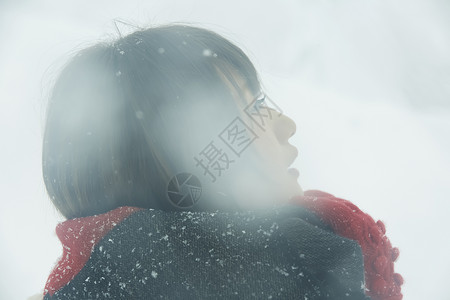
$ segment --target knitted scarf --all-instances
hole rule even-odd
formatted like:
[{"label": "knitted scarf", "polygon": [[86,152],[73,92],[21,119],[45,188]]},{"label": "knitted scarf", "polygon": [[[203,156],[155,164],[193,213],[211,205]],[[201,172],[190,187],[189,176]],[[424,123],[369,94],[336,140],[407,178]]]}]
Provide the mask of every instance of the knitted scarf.
[{"label": "knitted scarf", "polygon": [[402,300],[401,286],[403,283],[403,279],[401,275],[394,272],[394,263],[397,259],[399,255],[399,250],[395,247],[393,248],[389,240],[385,234],[386,230],[383,222],[379,220],[375,222],[372,217],[362,211],[350,201],[335,197],[328,193],[318,190],[309,190],[304,192],[304,196],[298,196],[291,198],[290,203],[297,204],[303,206],[311,210],[333,229],[335,233],[358,242],[362,249],[364,258],[366,288],[365,286],[366,294],[374,300]]},{"label": "knitted scarf", "polygon": [[356,241],[336,234],[310,210],[298,204],[290,204],[259,211],[232,212],[172,212],[132,207],[121,207],[100,215],[68,220],[57,225],[56,232],[63,245],[63,254],[48,278],[44,292],[44,299],[146,299],[150,296],[154,298],[173,299],[312,299],[356,300],[369,299],[364,293],[364,267],[362,250]]}]

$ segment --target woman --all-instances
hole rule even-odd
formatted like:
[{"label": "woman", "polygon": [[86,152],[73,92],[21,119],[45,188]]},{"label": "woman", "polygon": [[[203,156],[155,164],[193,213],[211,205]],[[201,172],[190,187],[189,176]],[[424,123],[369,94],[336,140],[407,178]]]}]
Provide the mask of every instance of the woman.
[{"label": "woman", "polygon": [[[295,132],[296,126],[262,91],[256,70],[246,55],[237,47],[219,35],[208,30],[184,25],[168,25],[134,32],[111,43],[100,43],[79,52],[64,68],[55,84],[48,106],[43,148],[43,176],[48,193],[56,208],[67,220],[57,226],[56,232],[63,245],[63,255],[50,275],[44,291],[44,299],[179,299],[240,298],[297,299],[371,299],[401,299],[397,286],[401,285],[401,277],[387,272],[376,290],[371,290],[364,275],[379,276],[364,269],[364,263],[369,258],[361,252],[368,247],[359,231],[342,233],[338,221],[349,223],[353,216],[345,214],[345,201],[319,191],[303,192],[297,181],[298,171],[289,168],[299,151],[287,141]],[[332,216],[326,212],[332,207],[341,207],[344,214]],[[367,223],[368,218],[362,218],[356,227]]]}]

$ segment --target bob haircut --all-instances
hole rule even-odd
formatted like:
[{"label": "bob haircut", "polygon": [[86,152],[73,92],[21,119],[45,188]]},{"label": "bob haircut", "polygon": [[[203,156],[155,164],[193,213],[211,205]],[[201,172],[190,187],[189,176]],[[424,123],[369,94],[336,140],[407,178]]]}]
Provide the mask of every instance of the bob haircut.
[{"label": "bob haircut", "polygon": [[[252,63],[242,50],[218,34],[202,28],[175,24],[139,30],[111,42],[102,42],[80,51],[64,67],[55,83],[48,102],[43,141],[42,164],[43,176],[47,192],[58,211],[67,219],[82,217],[103,213],[121,206],[132,206],[168,210],[172,208],[159,199],[166,199],[166,187],[174,168],[172,150],[168,146],[173,133],[173,120],[164,114],[164,107],[178,107],[186,98],[190,101],[218,101],[212,105],[221,105],[237,111],[237,101],[243,101],[241,91],[236,80],[236,74],[245,79],[248,87],[253,94],[259,94],[261,89],[257,73]],[[240,100],[233,97],[229,86],[224,82],[225,77],[240,94]],[[206,97],[192,97],[199,89]],[[179,129],[189,126],[181,122]]]}]

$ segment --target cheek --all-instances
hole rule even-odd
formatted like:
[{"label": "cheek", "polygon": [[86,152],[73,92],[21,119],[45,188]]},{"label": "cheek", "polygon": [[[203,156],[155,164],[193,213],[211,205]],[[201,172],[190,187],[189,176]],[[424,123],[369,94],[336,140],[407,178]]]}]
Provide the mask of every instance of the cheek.
[{"label": "cheek", "polygon": [[283,155],[281,147],[274,133],[267,128],[265,132],[262,131],[258,133],[259,138],[255,140],[253,147],[254,151],[256,152],[257,156],[260,160],[260,162],[266,165],[272,169],[278,169],[283,167]]}]

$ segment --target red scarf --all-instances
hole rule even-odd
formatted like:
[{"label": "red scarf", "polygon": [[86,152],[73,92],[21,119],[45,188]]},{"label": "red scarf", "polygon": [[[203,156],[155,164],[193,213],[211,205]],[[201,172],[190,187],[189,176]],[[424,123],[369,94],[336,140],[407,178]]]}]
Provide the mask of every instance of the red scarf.
[{"label": "red scarf", "polygon": [[367,214],[363,212],[356,206],[349,201],[334,196],[325,192],[317,190],[309,190],[304,192],[304,196],[295,196],[289,201],[294,204],[299,204],[309,209],[315,213],[326,223],[330,226],[336,234],[357,241],[361,247],[364,258],[366,289],[366,294],[375,300],[400,300],[404,297],[401,293],[401,286],[403,283],[403,279],[401,275],[394,272],[394,263],[400,254],[398,248],[393,248],[389,240],[385,235],[385,225],[380,220],[376,222]]}]

